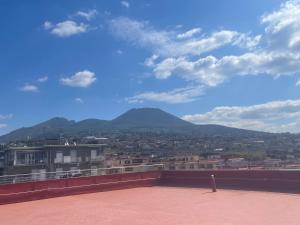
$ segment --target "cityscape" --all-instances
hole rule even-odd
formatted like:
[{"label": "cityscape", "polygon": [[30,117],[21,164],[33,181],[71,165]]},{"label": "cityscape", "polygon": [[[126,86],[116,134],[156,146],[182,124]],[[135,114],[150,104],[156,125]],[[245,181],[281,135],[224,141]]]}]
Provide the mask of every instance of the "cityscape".
[{"label": "cityscape", "polygon": [[[24,139],[14,139],[10,142],[1,145],[1,170],[3,175],[32,174],[35,178],[41,172],[40,179],[45,179],[46,172],[58,172],[71,171],[71,176],[79,176],[84,175],[80,170],[107,169],[117,167],[125,167],[125,171],[131,172],[138,166],[144,165],[161,164],[170,170],[194,170],[217,169],[285,169],[300,170],[300,136],[287,133],[277,134],[250,131],[237,129],[236,132],[219,134],[217,126],[214,134],[197,133],[195,128],[190,134],[184,121],[158,109],[145,108],[130,110],[116,119],[121,126],[124,120],[128,125],[124,130],[119,127],[102,129],[100,133],[96,126],[85,133],[79,129],[76,135],[72,136],[64,126],[64,119],[54,119],[27,129],[25,133],[20,130],[14,131],[11,138],[15,138],[18,132],[22,132]],[[178,125],[179,131],[171,131],[176,122],[183,125]],[[37,130],[33,138],[30,129]],[[61,132],[54,134],[54,128]],[[114,169],[106,171],[114,174]],[[222,129],[234,129],[224,127]]]},{"label": "cityscape", "polygon": [[270,1],[250,0],[188,0],[110,0],[34,1],[0,0],[0,206],[0,220],[3,225],[209,225],[300,225],[300,0],[274,0]]}]

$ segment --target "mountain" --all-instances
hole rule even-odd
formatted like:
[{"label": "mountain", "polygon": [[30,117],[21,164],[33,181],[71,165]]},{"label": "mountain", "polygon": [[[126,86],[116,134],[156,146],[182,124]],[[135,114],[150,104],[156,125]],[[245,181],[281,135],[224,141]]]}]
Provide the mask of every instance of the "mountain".
[{"label": "mountain", "polygon": [[167,133],[179,133],[187,135],[216,136],[216,135],[223,136],[259,136],[266,133],[233,128],[217,125],[196,125],[181,119],[160,109],[152,108],[141,108],[137,109],[132,109],[112,120],[87,119],[77,122],[63,118],[57,117],[31,127],[21,128],[0,137],[0,143],[5,143],[13,141],[32,139],[57,138],[62,135],[66,137],[74,136],[81,137],[92,135],[98,136],[102,133],[119,132],[154,132],[158,133],[162,132]]},{"label": "mountain", "polygon": [[4,135],[0,137],[0,142],[6,142],[20,140],[27,140],[28,138],[32,138],[36,139],[43,138],[46,136],[50,138],[59,136],[59,134],[64,133],[67,129],[67,128],[71,126],[76,122],[65,119],[65,118],[56,117],[49,120],[36,125],[31,127],[27,127],[18,129],[8,134]]},{"label": "mountain", "polygon": [[132,128],[164,128],[189,127],[194,126],[193,124],[183,120],[173,115],[161,110],[162,109],[150,108],[142,108],[138,109],[132,109],[123,114],[111,121],[112,125],[118,128],[123,128],[127,129]]}]

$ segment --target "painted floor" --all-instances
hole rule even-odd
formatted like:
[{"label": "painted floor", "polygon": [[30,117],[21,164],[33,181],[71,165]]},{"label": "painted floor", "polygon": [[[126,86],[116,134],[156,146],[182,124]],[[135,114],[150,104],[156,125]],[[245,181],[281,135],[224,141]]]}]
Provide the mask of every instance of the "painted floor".
[{"label": "painted floor", "polygon": [[139,188],[79,195],[62,197],[0,206],[0,223],[4,225],[98,225],[215,225],[300,225],[300,195],[279,193],[247,191],[223,190],[213,193],[208,189],[165,187],[146,187],[144,188]]}]

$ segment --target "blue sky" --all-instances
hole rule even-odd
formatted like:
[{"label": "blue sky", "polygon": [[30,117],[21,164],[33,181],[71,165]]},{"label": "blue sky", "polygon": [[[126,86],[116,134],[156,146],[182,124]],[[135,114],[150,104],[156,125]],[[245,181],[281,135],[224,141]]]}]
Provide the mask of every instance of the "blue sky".
[{"label": "blue sky", "polygon": [[300,0],[282,1],[277,0],[267,1],[252,0],[247,1],[233,0],[224,1],[210,0],[176,1],[172,0],[156,1],[98,1],[94,0],[76,1],[24,1],[2,0],[0,4],[0,23],[2,30],[0,37],[0,135],[20,127],[29,126],[56,116],[77,120],[89,118],[111,119],[131,108],[144,107],[158,107],[194,123],[203,124],[212,123],[257,130],[277,132],[300,132],[300,50]]}]

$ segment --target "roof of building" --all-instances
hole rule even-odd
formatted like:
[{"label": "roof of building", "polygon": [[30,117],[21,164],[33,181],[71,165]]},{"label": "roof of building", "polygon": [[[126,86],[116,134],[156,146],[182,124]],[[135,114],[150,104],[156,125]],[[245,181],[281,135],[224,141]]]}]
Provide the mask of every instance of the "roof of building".
[{"label": "roof of building", "polygon": [[300,199],[300,195],[269,192],[251,191],[219,190],[213,194],[209,189],[199,188],[157,187],[145,187],[139,188],[113,191],[69,196],[14,204],[5,205],[1,206],[0,217],[3,224],[26,225],[50,225],[54,224],[67,225],[97,224],[106,225],[122,225],[126,224],[135,225],[156,225],[160,224],[169,225],[177,225],[181,224],[196,225],[280,225],[284,224],[293,225],[298,225],[300,220],[299,205]]},{"label": "roof of building", "polygon": [[71,144],[69,145],[52,145],[34,146],[23,146],[9,147],[8,150],[38,150],[48,148],[56,148],[54,147],[61,148],[74,148],[87,147],[87,148],[91,147],[96,147],[107,146],[107,144],[81,144],[73,145],[75,144]]}]

